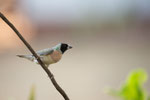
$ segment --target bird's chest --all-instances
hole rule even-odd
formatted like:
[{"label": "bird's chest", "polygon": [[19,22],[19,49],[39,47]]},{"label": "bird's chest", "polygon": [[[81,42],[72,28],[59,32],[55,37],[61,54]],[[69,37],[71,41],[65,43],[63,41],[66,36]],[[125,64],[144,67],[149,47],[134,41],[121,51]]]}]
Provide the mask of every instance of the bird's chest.
[{"label": "bird's chest", "polygon": [[48,65],[54,63],[58,62],[61,58],[62,56],[62,54],[60,52],[56,51],[55,50],[52,54],[42,57],[43,62]]},{"label": "bird's chest", "polygon": [[56,51],[55,51],[51,54],[50,55],[51,59],[55,62],[57,62],[61,59],[62,55],[60,52]]}]

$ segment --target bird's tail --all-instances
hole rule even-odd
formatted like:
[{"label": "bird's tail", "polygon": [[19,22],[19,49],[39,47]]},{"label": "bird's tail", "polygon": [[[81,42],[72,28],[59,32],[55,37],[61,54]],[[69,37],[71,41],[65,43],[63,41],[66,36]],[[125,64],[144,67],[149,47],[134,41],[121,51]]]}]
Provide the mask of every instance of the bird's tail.
[{"label": "bird's tail", "polygon": [[34,57],[31,55],[15,55],[21,58],[25,58],[31,61],[34,61]]}]

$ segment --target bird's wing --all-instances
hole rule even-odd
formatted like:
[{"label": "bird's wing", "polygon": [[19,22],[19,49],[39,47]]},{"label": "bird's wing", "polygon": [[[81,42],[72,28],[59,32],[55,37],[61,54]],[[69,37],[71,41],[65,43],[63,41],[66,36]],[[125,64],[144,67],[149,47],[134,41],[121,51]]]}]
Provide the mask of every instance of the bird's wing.
[{"label": "bird's wing", "polygon": [[49,54],[53,53],[54,50],[51,48],[47,48],[49,49],[46,49],[38,51],[37,52],[38,55],[41,56],[49,55]]}]

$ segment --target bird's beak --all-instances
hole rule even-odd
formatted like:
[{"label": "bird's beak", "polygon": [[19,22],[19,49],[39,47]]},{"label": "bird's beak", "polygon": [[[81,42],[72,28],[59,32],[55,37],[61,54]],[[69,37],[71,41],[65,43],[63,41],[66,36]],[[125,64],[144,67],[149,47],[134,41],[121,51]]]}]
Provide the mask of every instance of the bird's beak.
[{"label": "bird's beak", "polygon": [[68,46],[68,49],[72,49],[72,46]]}]

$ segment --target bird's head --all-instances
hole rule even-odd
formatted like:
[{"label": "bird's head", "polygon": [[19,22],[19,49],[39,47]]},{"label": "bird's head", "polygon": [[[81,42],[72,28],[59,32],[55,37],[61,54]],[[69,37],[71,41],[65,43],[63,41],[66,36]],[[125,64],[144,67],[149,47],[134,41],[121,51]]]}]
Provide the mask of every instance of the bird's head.
[{"label": "bird's head", "polygon": [[60,50],[62,53],[62,54],[66,51],[72,48],[73,47],[65,43],[60,43]]}]

